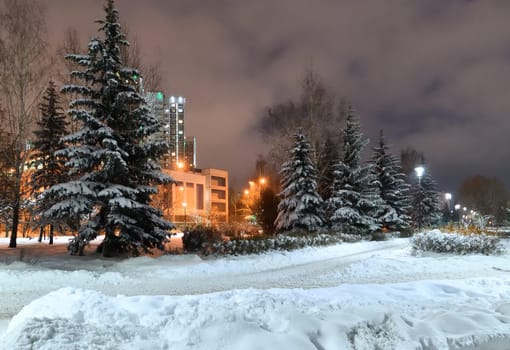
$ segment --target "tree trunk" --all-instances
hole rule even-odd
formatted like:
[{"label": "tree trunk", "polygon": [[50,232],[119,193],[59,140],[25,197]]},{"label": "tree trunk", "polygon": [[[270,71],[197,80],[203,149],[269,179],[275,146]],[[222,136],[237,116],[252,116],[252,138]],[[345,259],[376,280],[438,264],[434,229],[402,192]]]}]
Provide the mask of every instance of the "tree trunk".
[{"label": "tree trunk", "polygon": [[16,200],[13,207],[13,211],[12,226],[9,248],[16,248],[17,246],[16,242],[17,240],[17,235],[19,219],[19,215],[20,203],[19,199],[16,199]]},{"label": "tree trunk", "polygon": [[53,224],[50,224],[49,239],[49,244],[52,245],[53,245],[53,240],[54,228]]},{"label": "tree trunk", "polygon": [[44,230],[45,229],[41,226],[40,228],[39,237],[38,241],[41,242],[42,242]]}]

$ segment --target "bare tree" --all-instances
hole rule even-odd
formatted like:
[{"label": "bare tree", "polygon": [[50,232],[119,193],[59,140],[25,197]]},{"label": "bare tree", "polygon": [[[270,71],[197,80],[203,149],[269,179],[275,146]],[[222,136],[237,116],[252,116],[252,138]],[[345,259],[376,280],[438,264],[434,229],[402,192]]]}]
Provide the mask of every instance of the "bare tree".
[{"label": "bare tree", "polygon": [[345,119],[348,108],[348,104],[342,101],[338,104],[338,110],[336,114],[333,99],[313,69],[308,69],[302,82],[302,91],[300,99],[296,102],[290,101],[274,105],[268,108],[267,112],[259,122],[259,131],[266,142],[270,147],[268,161],[271,168],[279,169],[286,158],[293,134],[300,127],[304,129],[312,146],[311,159],[317,170],[319,187],[325,187],[321,183],[327,180],[328,168],[322,165],[335,160],[329,159],[331,144],[339,153],[341,146],[341,132],[342,124]]},{"label": "bare tree", "polygon": [[506,220],[507,207],[510,197],[509,193],[504,184],[500,179],[487,177],[478,175],[467,178],[462,182],[457,192],[457,201],[463,205],[478,212],[483,215],[489,215],[495,218],[496,221],[501,224]]},{"label": "bare tree", "polygon": [[37,1],[25,0],[2,0],[0,11],[0,82],[0,101],[3,108],[1,124],[2,132],[1,162],[0,176],[8,192],[3,194],[3,199],[9,207],[12,214],[11,237],[9,247],[15,249],[23,196],[24,192],[22,181],[29,150],[29,141],[36,118],[37,103],[46,83],[44,61],[46,44],[43,39],[45,28],[44,8]]},{"label": "bare tree", "polygon": [[402,172],[406,175],[408,183],[414,175],[415,167],[425,164],[425,160],[424,153],[416,150],[410,147],[406,147],[408,148],[401,150],[401,164]]},{"label": "bare tree", "polygon": [[124,65],[128,67],[137,69],[142,74],[144,90],[149,92],[161,89],[162,75],[159,62],[152,64],[147,64],[143,62],[141,52],[141,46],[136,36],[130,34],[129,27],[125,22],[122,27],[129,42],[129,46],[123,46],[121,49],[121,59]]},{"label": "bare tree", "polygon": [[[57,47],[56,54],[56,62],[54,75],[56,81],[63,85],[70,85],[76,83],[76,77],[69,73],[79,69],[79,65],[72,61],[64,58],[71,53],[86,54],[86,47],[81,45],[81,40],[78,32],[75,27],[70,27],[66,30],[63,42]],[[77,98],[77,93],[67,93],[60,96],[65,111],[71,101]],[[78,120],[74,120],[66,113],[69,125],[69,130],[72,132],[76,132],[80,127],[80,123]]]}]

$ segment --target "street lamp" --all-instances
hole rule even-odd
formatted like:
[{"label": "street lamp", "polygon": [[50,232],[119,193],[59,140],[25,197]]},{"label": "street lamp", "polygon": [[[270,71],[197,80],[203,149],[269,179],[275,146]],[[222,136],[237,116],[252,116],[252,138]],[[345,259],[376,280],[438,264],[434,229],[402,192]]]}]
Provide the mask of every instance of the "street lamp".
[{"label": "street lamp", "polygon": [[417,198],[418,201],[416,211],[417,209],[417,218],[418,230],[421,230],[422,226],[423,214],[424,216],[422,205],[423,207],[423,192],[421,186],[421,179],[426,169],[422,166],[418,166],[414,169],[418,179],[418,186],[416,194]]},{"label": "street lamp", "polygon": [[414,167],[416,168],[414,169],[419,180],[420,185],[421,183],[421,179],[425,171],[425,168],[422,166],[416,166],[418,167]]},{"label": "street lamp", "polygon": [[450,193],[445,193],[445,198],[448,203],[448,208],[450,208],[450,202],[452,198],[452,194]]},{"label": "street lamp", "polygon": [[460,204],[455,204],[454,208],[457,216],[457,220],[458,224],[459,224],[461,220],[461,216],[460,212],[461,206]]}]

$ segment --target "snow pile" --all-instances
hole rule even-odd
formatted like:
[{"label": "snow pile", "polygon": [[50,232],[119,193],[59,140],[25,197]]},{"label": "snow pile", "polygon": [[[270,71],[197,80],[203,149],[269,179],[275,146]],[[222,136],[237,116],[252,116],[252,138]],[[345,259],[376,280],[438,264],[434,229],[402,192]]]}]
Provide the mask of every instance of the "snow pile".
[{"label": "snow pile", "polygon": [[122,296],[110,297],[98,292],[71,288],[60,289],[32,302],[13,318],[0,342],[6,348],[14,350],[35,349],[61,350],[70,348],[81,349],[244,349],[390,349],[457,348],[486,344],[492,349],[508,349],[502,346],[510,341],[510,280],[484,279],[474,279],[463,281],[429,281],[384,285],[345,285],[329,289],[295,290],[274,289],[266,291],[250,289],[191,296]]},{"label": "snow pile", "polygon": [[413,251],[419,254],[426,251],[441,253],[472,254],[483,254],[487,255],[498,254],[503,250],[498,237],[481,234],[464,235],[453,233],[444,233],[438,230],[433,230],[431,231],[417,234],[411,240]]}]

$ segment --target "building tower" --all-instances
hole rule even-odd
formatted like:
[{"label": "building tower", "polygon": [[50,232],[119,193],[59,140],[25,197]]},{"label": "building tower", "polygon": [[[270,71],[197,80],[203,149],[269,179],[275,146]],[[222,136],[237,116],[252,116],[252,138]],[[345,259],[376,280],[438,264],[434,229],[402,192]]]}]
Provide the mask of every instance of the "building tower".
[{"label": "building tower", "polygon": [[193,137],[186,137],[185,130],[185,109],[186,99],[181,96],[171,96],[166,100],[163,92],[148,92],[145,95],[148,106],[152,113],[160,122],[162,126],[162,130],[153,136],[157,141],[164,141],[168,143],[170,147],[168,153],[163,156],[161,160],[161,164],[163,168],[177,170],[192,170],[196,168],[196,139]]},{"label": "building tower", "polygon": [[185,134],[185,109],[186,99],[182,97],[170,96],[168,104],[169,108],[168,112],[169,138],[171,157],[170,168],[177,169],[190,170],[196,168],[196,141],[194,137],[187,138]]}]

